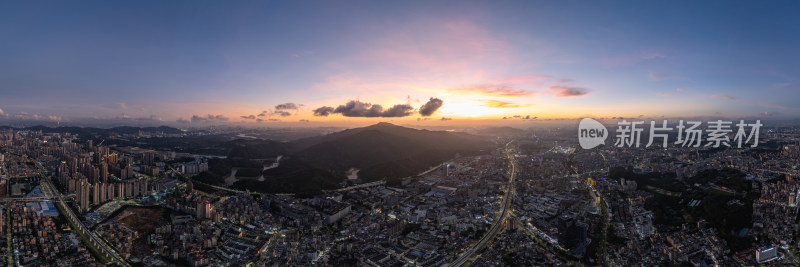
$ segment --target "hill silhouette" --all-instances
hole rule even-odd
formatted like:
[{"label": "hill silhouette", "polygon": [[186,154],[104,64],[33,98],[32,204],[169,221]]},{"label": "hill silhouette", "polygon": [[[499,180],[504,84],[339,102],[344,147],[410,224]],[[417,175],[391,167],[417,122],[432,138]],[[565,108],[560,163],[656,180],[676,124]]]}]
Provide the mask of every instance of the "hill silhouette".
[{"label": "hill silhouette", "polygon": [[[404,177],[416,174],[458,155],[471,155],[484,152],[492,148],[492,143],[483,137],[457,132],[419,130],[383,122],[370,126],[346,130],[321,136],[301,139],[286,143],[270,141],[254,141],[240,142],[231,151],[228,158],[235,161],[262,159],[283,155],[291,159],[291,164],[283,164],[279,167],[264,172],[265,178],[283,181],[280,187],[287,188],[287,181],[292,181],[299,186],[293,191],[306,192],[316,189],[329,189],[344,179],[343,173],[350,168],[360,169],[359,177],[366,182],[388,178]],[[248,182],[247,187],[259,187],[255,182]],[[306,168],[302,173],[290,168]],[[298,173],[314,174],[307,178]],[[286,179],[286,174],[293,174],[291,179]],[[310,179],[316,182],[305,181]]]},{"label": "hill silhouette", "polygon": [[301,140],[292,143],[290,149],[300,149],[295,151],[296,155],[317,167],[342,171],[352,168],[357,168],[361,170],[360,175],[367,180],[375,180],[387,177],[402,177],[415,174],[451,158],[458,154],[474,154],[490,148],[491,144],[483,138],[463,133],[453,132],[421,130],[399,126],[388,123],[379,123],[368,127],[351,129],[320,137]]}]

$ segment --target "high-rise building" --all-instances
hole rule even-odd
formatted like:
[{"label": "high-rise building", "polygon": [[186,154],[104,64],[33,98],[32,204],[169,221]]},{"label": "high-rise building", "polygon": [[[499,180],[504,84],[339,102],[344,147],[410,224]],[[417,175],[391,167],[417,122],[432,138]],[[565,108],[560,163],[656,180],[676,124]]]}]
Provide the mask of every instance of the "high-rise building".
[{"label": "high-rise building", "polygon": [[114,196],[116,198],[124,198],[125,196],[125,184],[124,182],[114,183],[115,187],[115,191]]},{"label": "high-rise building", "polygon": [[133,183],[129,181],[127,181],[126,183],[125,181],[124,193],[124,197],[128,198],[133,196]]},{"label": "high-rise building", "polygon": [[80,210],[81,212],[85,212],[89,210],[89,205],[90,197],[89,199],[90,189],[90,185],[86,179],[81,179],[78,184],[78,188],[76,196],[79,203]]},{"label": "high-rise building", "polygon": [[114,184],[110,184],[110,183],[108,184],[104,184],[106,188],[105,191],[106,195],[105,199],[107,200],[111,200],[114,199]]},{"label": "high-rise building", "polygon": [[558,220],[558,243],[565,248],[570,250],[575,248],[584,243],[587,236],[588,226],[585,224],[576,220],[573,216],[569,215],[562,215]]},{"label": "high-rise building", "polygon": [[144,152],[142,155],[142,165],[154,165],[155,161],[156,153],[154,152]]},{"label": "high-rise building", "polygon": [[108,183],[108,164],[105,162],[101,162],[100,167],[100,174],[101,182],[105,184],[106,183]]},{"label": "high-rise building", "polygon": [[101,196],[101,190],[102,184],[96,183],[91,186],[92,190],[92,204],[95,205],[102,203]]},{"label": "high-rise building", "polygon": [[198,219],[211,218],[212,218],[212,212],[213,212],[211,204],[207,201],[198,201],[196,207],[196,215]]},{"label": "high-rise building", "polygon": [[148,181],[147,179],[143,178],[140,182],[140,192],[141,196],[145,196],[149,194]]}]

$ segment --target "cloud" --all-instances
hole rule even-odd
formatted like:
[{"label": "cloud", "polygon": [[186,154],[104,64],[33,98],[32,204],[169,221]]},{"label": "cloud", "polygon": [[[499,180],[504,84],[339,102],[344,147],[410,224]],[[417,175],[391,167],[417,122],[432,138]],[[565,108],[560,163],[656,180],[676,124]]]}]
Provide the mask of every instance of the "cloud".
[{"label": "cloud", "polygon": [[288,102],[290,103],[286,103],[280,104],[275,106],[275,110],[297,110],[299,109],[299,105],[294,103]]},{"label": "cloud", "polygon": [[314,54],[314,51],[308,50],[303,50],[292,54],[292,58],[298,58],[308,56]]},{"label": "cloud", "polygon": [[618,67],[631,66],[646,61],[664,58],[667,56],[657,52],[639,52],[625,55],[618,55],[618,56],[601,59],[600,63],[608,67]]},{"label": "cloud", "polygon": [[729,100],[735,100],[739,99],[737,97],[726,94],[717,94],[710,96],[713,98],[719,98]]},{"label": "cloud", "polygon": [[204,122],[208,120],[207,118],[196,115],[193,115],[191,118],[191,122]]},{"label": "cloud", "polygon": [[451,118],[443,117],[439,120],[444,121],[448,121],[453,119]]},{"label": "cloud", "polygon": [[[412,112],[414,109],[413,107],[407,104],[397,104],[399,105],[395,105],[382,113],[381,113],[380,117],[402,117],[409,116]],[[380,107],[379,105],[373,105],[373,107],[377,106]]]},{"label": "cloud", "polygon": [[663,96],[668,97],[675,96],[677,92],[678,93],[681,93],[688,92],[692,90],[691,88],[677,88],[675,89],[676,93],[674,93],[668,92],[657,92],[656,94],[660,96]]},{"label": "cloud", "polygon": [[787,87],[792,85],[792,83],[790,82],[784,82],[782,83],[776,83],[771,86],[773,88],[782,88]]},{"label": "cloud", "polygon": [[314,110],[314,116],[327,116],[334,113],[340,114],[346,117],[403,117],[411,115],[414,108],[408,104],[397,104],[388,109],[384,110],[382,106],[378,104],[374,104],[363,102],[356,100],[351,100],[344,105],[340,105],[334,109],[326,106],[321,107]]},{"label": "cloud", "polygon": [[676,79],[680,79],[682,78],[669,73],[662,73],[652,72],[652,71],[648,73],[648,78],[651,80],[656,81],[667,80]]},{"label": "cloud", "polygon": [[558,79],[558,81],[556,82],[561,83],[570,83],[575,81],[573,79],[569,79],[563,78],[565,79]]},{"label": "cloud", "polygon": [[258,122],[262,122],[265,120],[261,118],[257,118],[256,121]]},{"label": "cloud", "polygon": [[279,122],[282,120],[278,119],[275,119],[271,118],[267,120],[275,122]]},{"label": "cloud", "polygon": [[455,92],[470,93],[475,93],[487,96],[506,97],[511,97],[528,96],[533,94],[533,92],[525,90],[519,89],[515,89],[507,86],[501,85],[484,84],[474,86],[450,89],[449,91]]},{"label": "cloud", "polygon": [[113,118],[115,119],[127,121],[163,121],[163,119],[162,118],[155,115],[152,115],[144,117],[134,117],[132,118],[125,114],[124,113],[122,117]]},{"label": "cloud", "polygon": [[0,110],[0,116],[4,116],[5,114],[5,113],[1,108]]},{"label": "cloud", "polygon": [[299,122],[310,122],[310,120],[304,119],[300,119]]},{"label": "cloud", "polygon": [[514,84],[531,83],[552,78],[552,76],[548,75],[547,75],[526,74],[528,75],[524,75],[514,76],[504,79],[500,80],[499,83],[506,84]]},{"label": "cloud", "polygon": [[514,76],[503,79],[495,80],[482,84],[449,89],[448,91],[452,92],[468,94],[478,94],[486,96],[501,97],[513,97],[530,96],[535,92],[516,88],[509,85],[518,84],[526,84],[540,86],[542,81],[554,78],[549,75],[541,75],[529,74],[525,75]]},{"label": "cloud", "polygon": [[551,92],[547,94],[555,95],[557,97],[573,97],[582,96],[588,94],[589,91],[587,89],[574,87],[562,86],[548,86],[547,89],[551,91]]},{"label": "cloud", "polygon": [[260,113],[256,116],[260,117],[270,117],[274,115],[282,117],[287,117],[295,115],[292,111],[297,111],[304,105],[288,102],[287,103],[279,104],[274,107],[274,110],[265,110]]},{"label": "cloud", "polygon": [[279,110],[277,110],[273,112],[273,114],[278,115],[282,117],[287,117],[293,115],[292,113],[285,111]]},{"label": "cloud", "polygon": [[181,123],[188,123],[191,121],[182,118],[178,118],[176,121],[176,122]]},{"label": "cloud", "polygon": [[516,104],[512,102],[501,101],[495,100],[483,100],[484,104],[483,106],[495,108],[515,108],[528,107],[533,105],[527,104]]},{"label": "cloud", "polygon": [[59,116],[54,115],[50,115],[32,114],[25,112],[19,112],[15,114],[6,114],[3,112],[0,116],[16,119],[24,120],[47,121],[61,121],[63,118]]},{"label": "cloud", "polygon": [[[313,85],[313,89],[329,92],[359,92],[370,93],[376,90],[392,90],[403,91],[440,86],[439,82],[448,83],[437,74],[448,73],[446,80],[465,80],[470,83],[476,82],[471,79],[485,74],[477,70],[475,66],[490,68],[494,66],[517,65],[517,61],[523,60],[513,53],[511,47],[504,39],[496,36],[497,32],[475,23],[473,19],[426,16],[428,18],[419,18],[387,31],[379,31],[366,37],[353,47],[354,54],[338,55],[337,65],[342,66],[331,70],[329,75],[322,81]],[[539,48],[538,44],[530,44],[529,48]],[[350,68],[361,69],[357,75]]]},{"label": "cloud", "polygon": [[434,113],[443,105],[443,101],[441,99],[435,98],[430,98],[428,102],[427,102],[419,108],[419,114],[423,116],[430,116]]},{"label": "cloud", "polygon": [[536,119],[539,117],[533,117],[530,115],[523,116],[521,115],[512,115],[514,116],[507,117],[503,117],[503,119],[516,119],[525,120]]},{"label": "cloud", "polygon": [[313,110],[314,116],[328,116],[335,112],[333,107],[324,106]]},{"label": "cloud", "polygon": [[724,99],[730,101],[739,105],[758,106],[763,107],[774,109],[797,109],[797,106],[789,106],[781,103],[771,102],[757,101],[747,98],[743,99],[738,97],[726,94],[715,94],[710,96],[712,98],[717,98]]},{"label": "cloud", "polygon": [[224,121],[228,121],[229,119],[228,117],[221,115],[213,115],[209,114],[206,116],[193,115],[190,120],[190,121],[194,123],[211,122]]},{"label": "cloud", "polygon": [[254,115],[250,115],[244,116],[245,115],[241,116],[240,117],[244,119],[252,120],[256,119],[256,116]]},{"label": "cloud", "polygon": [[798,107],[793,106],[788,106],[784,104],[772,102],[755,101],[750,99],[744,99],[734,96],[726,94],[716,94],[710,96],[713,98],[718,98],[723,99],[737,103],[741,105],[758,106],[770,108],[785,109],[794,109]]}]

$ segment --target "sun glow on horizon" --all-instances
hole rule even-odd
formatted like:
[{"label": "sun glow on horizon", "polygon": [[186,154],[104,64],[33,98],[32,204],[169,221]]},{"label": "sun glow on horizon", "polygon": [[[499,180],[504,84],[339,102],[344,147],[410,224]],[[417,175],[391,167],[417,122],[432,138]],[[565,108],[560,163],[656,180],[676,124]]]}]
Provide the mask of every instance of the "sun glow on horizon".
[{"label": "sun glow on horizon", "polygon": [[484,103],[476,101],[460,101],[456,102],[445,103],[442,107],[437,113],[437,114],[445,116],[455,116],[469,118],[483,118],[503,116],[507,116],[515,111],[527,110],[530,107],[510,108],[503,108],[491,107],[484,105]]}]

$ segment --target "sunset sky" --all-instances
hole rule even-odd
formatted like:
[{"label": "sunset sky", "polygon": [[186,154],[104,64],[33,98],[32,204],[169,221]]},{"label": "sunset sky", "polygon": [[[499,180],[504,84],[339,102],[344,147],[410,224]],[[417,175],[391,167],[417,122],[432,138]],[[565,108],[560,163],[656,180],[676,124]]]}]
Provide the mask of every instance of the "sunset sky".
[{"label": "sunset sky", "polygon": [[796,118],[800,115],[800,29],[799,2],[791,1],[772,2],[772,7],[751,1],[664,1],[658,4],[622,1],[480,1],[76,1],[7,1],[0,4],[0,121],[133,122],[157,125],[252,124],[397,120],[401,121],[500,120],[504,117],[533,119],[595,117],[687,117],[694,116]]}]

